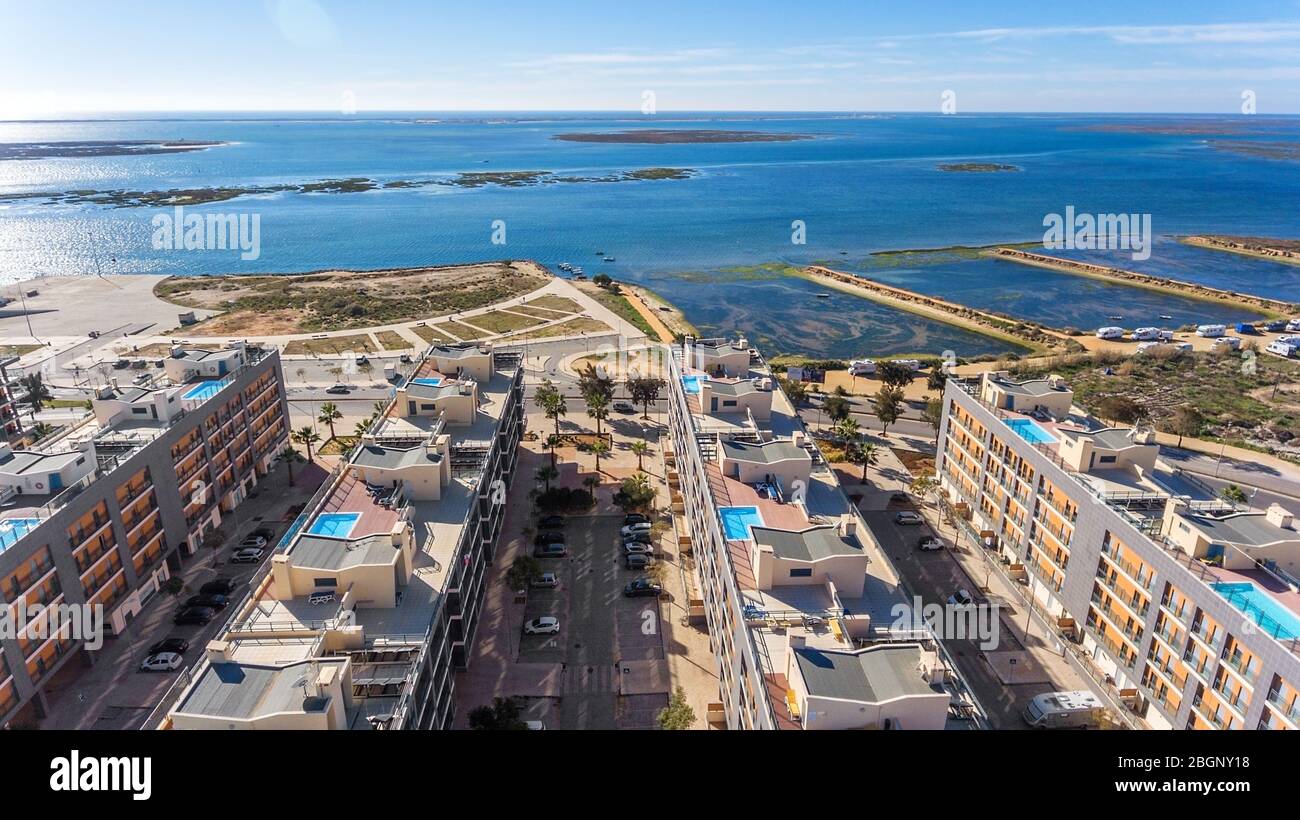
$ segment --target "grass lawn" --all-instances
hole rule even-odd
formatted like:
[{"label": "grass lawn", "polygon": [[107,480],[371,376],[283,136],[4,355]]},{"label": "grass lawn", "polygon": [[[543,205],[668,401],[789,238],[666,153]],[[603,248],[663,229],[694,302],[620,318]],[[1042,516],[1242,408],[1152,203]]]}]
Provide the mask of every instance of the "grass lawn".
[{"label": "grass lawn", "polygon": [[498,310],[464,319],[462,323],[469,323],[493,334],[502,334],[542,324],[544,320]]},{"label": "grass lawn", "polygon": [[522,313],[547,321],[559,319],[571,314],[566,312],[530,306],[519,306],[510,308],[511,312]]},{"label": "grass lawn", "polygon": [[0,345],[0,355],[7,356],[21,356],[36,350],[41,349],[45,345],[29,344],[24,345]]},{"label": "grass lawn", "polygon": [[368,333],[318,339],[296,340],[289,343],[284,350],[285,355],[338,355],[346,352],[367,353],[378,352]]},{"label": "grass lawn", "polygon": [[582,309],[578,303],[571,299],[551,294],[527,301],[526,305],[530,306],[560,311],[566,313],[580,313]]},{"label": "grass lawn", "polygon": [[434,327],[429,325],[423,326],[416,326],[412,328],[415,333],[427,342],[432,343],[439,343],[453,341],[452,337],[438,330]]},{"label": "grass lawn", "polygon": [[456,321],[439,322],[438,328],[444,328],[450,333],[463,340],[470,340],[482,338],[491,334],[487,332]]},{"label": "grass lawn", "polygon": [[565,322],[553,325],[528,333],[528,339],[543,338],[571,335],[581,333],[609,332],[611,328],[606,324],[597,320],[580,317]]},{"label": "grass lawn", "polygon": [[53,409],[70,408],[84,408],[87,403],[88,399],[54,399],[42,403],[44,407]]},{"label": "grass lawn", "polygon": [[380,345],[386,350],[404,350],[412,348],[413,344],[400,334],[394,331],[381,331],[374,334],[378,340]]},{"label": "grass lawn", "polygon": [[645,318],[621,293],[614,293],[601,289],[594,289],[588,293],[603,306],[611,310],[621,318],[636,327],[648,336],[657,339],[658,333]]},{"label": "grass lawn", "polygon": [[357,436],[336,436],[321,445],[316,453],[322,455],[342,455],[355,446],[359,439]]}]

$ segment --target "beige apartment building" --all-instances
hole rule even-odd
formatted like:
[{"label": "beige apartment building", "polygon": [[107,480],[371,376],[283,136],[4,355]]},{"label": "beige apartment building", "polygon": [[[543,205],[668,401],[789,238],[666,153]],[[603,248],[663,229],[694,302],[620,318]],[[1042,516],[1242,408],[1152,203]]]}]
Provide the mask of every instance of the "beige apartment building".
[{"label": "beige apartment building", "polygon": [[1076,642],[1092,659],[1103,687],[1148,727],[1184,729],[1294,729],[1300,726],[1300,533],[1285,509],[1252,510],[1225,502],[1205,483],[1164,463],[1150,431],[1105,426],[1074,405],[1072,392],[1060,377],[1016,383],[1004,373],[989,373],[974,381],[950,381],[945,389],[937,469],[945,504],[975,542],[1000,555],[1054,621],[1060,638]]}]

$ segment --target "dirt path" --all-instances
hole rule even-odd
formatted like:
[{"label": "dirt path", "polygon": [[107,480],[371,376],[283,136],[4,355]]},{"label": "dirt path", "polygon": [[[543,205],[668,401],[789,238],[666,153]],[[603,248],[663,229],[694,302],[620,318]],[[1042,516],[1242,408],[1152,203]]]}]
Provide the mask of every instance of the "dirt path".
[{"label": "dirt path", "polygon": [[655,331],[660,341],[670,343],[674,340],[675,334],[648,304],[645,296],[640,289],[620,282],[619,287],[627,297],[627,300],[638,313],[642,315]]}]

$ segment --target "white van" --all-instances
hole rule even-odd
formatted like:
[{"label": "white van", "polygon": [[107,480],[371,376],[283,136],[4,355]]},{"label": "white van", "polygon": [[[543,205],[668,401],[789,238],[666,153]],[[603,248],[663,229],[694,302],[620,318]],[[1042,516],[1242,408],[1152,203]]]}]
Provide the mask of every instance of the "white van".
[{"label": "white van", "polygon": [[1285,328],[1288,331],[1300,331],[1300,316],[1287,321]]},{"label": "white van", "polygon": [[1226,331],[1226,326],[1221,324],[1206,324],[1197,326],[1195,333],[1199,336],[1209,338],[1215,338],[1223,336]]},{"label": "white van", "polygon": [[1290,343],[1279,340],[1275,340],[1266,347],[1266,352],[1285,358],[1294,358],[1296,351],[1296,346]]},{"label": "white van", "polygon": [[1240,349],[1241,341],[1240,337],[1230,336],[1223,336],[1216,339],[1214,343],[1214,347],[1227,347],[1235,351]]},{"label": "white van", "polygon": [[914,359],[898,359],[893,361],[897,364],[907,366],[913,373],[921,369],[921,361]]},{"label": "white van", "polygon": [[1124,337],[1124,328],[1113,326],[1104,327],[1098,328],[1096,332],[1096,337],[1103,340],[1120,339]]},{"label": "white van", "polygon": [[866,359],[861,360],[854,360],[850,362],[849,373],[852,376],[866,376],[873,375],[876,371],[877,367],[874,360]]},{"label": "white van", "polygon": [[1173,341],[1175,337],[1174,331],[1172,330],[1161,329],[1159,332],[1159,339],[1166,342]]},{"label": "white van", "polygon": [[1142,353],[1153,348],[1162,346],[1162,342],[1158,341],[1145,341],[1138,344],[1136,348],[1136,353]]},{"label": "white van", "polygon": [[1161,337],[1161,332],[1159,328],[1151,327],[1142,327],[1136,329],[1131,335],[1132,340],[1141,342],[1159,340]]},{"label": "white van", "polygon": [[1033,698],[1026,707],[1022,716],[1028,726],[1035,728],[1053,729],[1097,727],[1105,714],[1105,708],[1101,701],[1093,692],[1084,690],[1043,693]]}]

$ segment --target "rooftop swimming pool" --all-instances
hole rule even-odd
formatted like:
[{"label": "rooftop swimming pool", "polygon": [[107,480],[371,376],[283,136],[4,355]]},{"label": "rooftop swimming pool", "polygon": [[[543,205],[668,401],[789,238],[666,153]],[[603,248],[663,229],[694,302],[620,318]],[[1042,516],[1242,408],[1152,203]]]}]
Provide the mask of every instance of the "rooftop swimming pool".
[{"label": "rooftop swimming pool", "polygon": [[182,398],[186,400],[206,400],[219,392],[223,385],[222,380],[209,380],[197,384],[185,393]]},{"label": "rooftop swimming pool", "polygon": [[1300,638],[1300,618],[1271,597],[1268,593],[1249,582],[1221,582],[1212,584],[1212,588],[1235,608],[1247,615],[1264,631],[1276,638],[1285,639],[1293,639]]},{"label": "rooftop swimming pool", "polygon": [[28,532],[35,528],[41,523],[41,519],[35,518],[10,518],[0,520],[0,554],[12,546]]},{"label": "rooftop swimming pool", "polygon": [[1021,438],[1033,444],[1051,444],[1058,441],[1043,428],[1032,420],[1023,418],[1005,419],[1006,425],[1010,428]]},{"label": "rooftop swimming pool", "polygon": [[681,377],[684,389],[687,394],[699,394],[701,382],[709,380],[709,376],[702,374],[696,375],[689,375]]},{"label": "rooftop swimming pool", "polygon": [[347,538],[362,515],[358,513],[323,513],[317,517],[308,530],[310,534],[341,538]]},{"label": "rooftop swimming pool", "polygon": [[748,540],[752,537],[750,528],[754,526],[763,526],[764,522],[756,507],[751,506],[747,507],[723,507],[718,510],[722,523],[725,537],[730,540]]},{"label": "rooftop swimming pool", "polygon": [[430,386],[440,386],[444,379],[433,377],[422,377],[420,378],[411,379],[412,383]]}]

